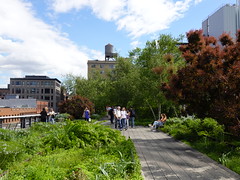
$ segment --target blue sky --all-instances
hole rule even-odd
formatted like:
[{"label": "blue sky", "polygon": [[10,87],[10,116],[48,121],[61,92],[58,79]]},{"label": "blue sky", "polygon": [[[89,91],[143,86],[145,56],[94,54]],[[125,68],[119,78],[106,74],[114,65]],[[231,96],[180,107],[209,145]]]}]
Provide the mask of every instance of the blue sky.
[{"label": "blue sky", "polygon": [[7,87],[10,77],[23,77],[26,75],[45,75],[63,80],[64,75],[69,74],[87,76],[87,60],[94,59],[104,60],[105,45],[111,43],[120,56],[127,57],[129,52],[136,47],[144,48],[146,41],[156,39],[161,34],[170,34],[175,37],[185,33],[193,29],[200,29],[202,21],[206,19],[208,15],[213,13],[224,4],[234,4],[237,0],[7,0],[0,0],[0,87]]}]

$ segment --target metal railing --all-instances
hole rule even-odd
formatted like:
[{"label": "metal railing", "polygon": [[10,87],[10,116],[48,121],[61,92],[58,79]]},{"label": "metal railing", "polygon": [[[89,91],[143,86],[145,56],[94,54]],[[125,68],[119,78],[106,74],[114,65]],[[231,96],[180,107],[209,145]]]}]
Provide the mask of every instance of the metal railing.
[{"label": "metal railing", "polygon": [[[17,128],[24,128],[29,127],[31,126],[33,122],[39,122],[40,118],[40,114],[28,114],[30,115],[26,115],[10,116],[0,117],[0,128],[11,129],[15,129],[14,130]],[[13,122],[7,122],[7,120],[16,120],[17,118],[17,121]],[[14,127],[12,128],[11,127],[11,125],[14,125]]]}]

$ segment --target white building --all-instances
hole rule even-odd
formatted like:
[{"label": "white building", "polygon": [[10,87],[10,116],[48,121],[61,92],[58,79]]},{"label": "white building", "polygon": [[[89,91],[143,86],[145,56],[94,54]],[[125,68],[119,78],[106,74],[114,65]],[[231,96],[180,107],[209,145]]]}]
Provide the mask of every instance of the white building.
[{"label": "white building", "polygon": [[239,1],[236,2],[238,3],[233,5],[227,4],[225,5],[219,9],[214,13],[213,14],[208,16],[208,18],[204,21],[202,23],[203,34],[206,36],[214,36],[215,38],[219,38],[219,36],[225,32],[225,33],[229,33],[235,40],[236,36],[237,30],[240,29],[240,20],[239,16],[240,14]]}]

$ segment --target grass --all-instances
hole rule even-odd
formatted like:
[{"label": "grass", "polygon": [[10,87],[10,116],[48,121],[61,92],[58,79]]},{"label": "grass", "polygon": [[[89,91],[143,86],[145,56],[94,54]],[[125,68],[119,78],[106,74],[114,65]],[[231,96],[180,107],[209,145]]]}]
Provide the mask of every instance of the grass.
[{"label": "grass", "polygon": [[66,121],[54,124],[46,123],[37,123],[29,129],[24,131],[13,131],[0,129],[0,179],[12,180],[31,179],[37,179],[41,180],[50,179],[59,180],[74,179],[80,179],[84,180],[91,179],[143,179],[141,175],[141,166],[132,141],[130,140],[126,140],[125,137],[121,136],[120,132],[109,128],[98,123],[93,124],[83,121],[75,120],[77,121]]}]

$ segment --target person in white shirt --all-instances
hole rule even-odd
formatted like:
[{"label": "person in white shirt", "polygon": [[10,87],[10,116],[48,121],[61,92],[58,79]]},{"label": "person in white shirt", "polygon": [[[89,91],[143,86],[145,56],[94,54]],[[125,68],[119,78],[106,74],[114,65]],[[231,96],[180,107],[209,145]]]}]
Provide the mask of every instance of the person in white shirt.
[{"label": "person in white shirt", "polygon": [[118,126],[121,130],[122,125],[121,124],[121,108],[119,105],[116,110],[115,112],[114,110],[115,122],[115,127],[117,130]]},{"label": "person in white shirt", "polygon": [[126,121],[127,115],[128,115],[125,107],[122,107],[121,114],[121,125],[120,130],[124,129],[127,130]]}]

